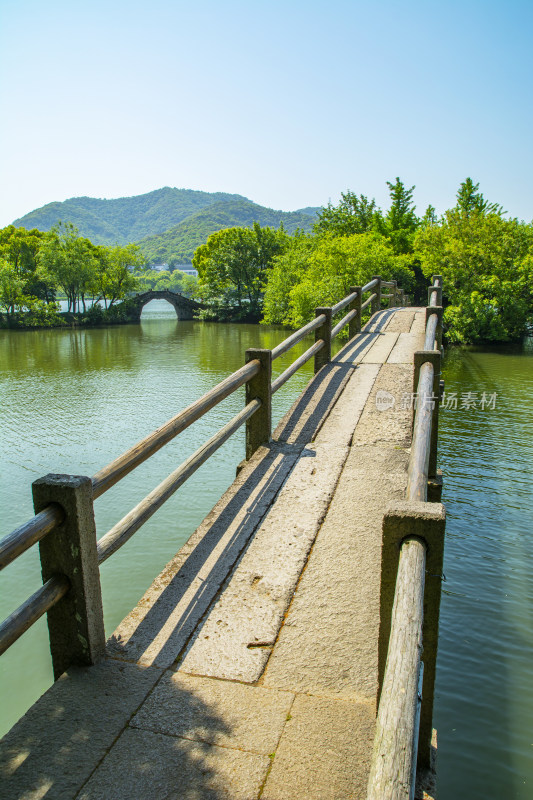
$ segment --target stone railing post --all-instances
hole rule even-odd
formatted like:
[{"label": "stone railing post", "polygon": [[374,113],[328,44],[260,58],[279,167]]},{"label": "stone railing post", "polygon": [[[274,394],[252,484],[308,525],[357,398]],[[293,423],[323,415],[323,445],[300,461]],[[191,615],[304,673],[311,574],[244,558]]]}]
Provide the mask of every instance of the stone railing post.
[{"label": "stone railing post", "polygon": [[349,310],[357,310],[357,316],[349,322],[349,339],[352,339],[356,335],[361,332],[362,322],[362,313],[361,309],[362,301],[361,286],[352,286],[350,289],[350,293],[357,293],[357,296],[353,302],[349,305]]},{"label": "stone railing post", "polygon": [[270,440],[272,429],[272,393],[271,389],[272,377],[272,351],[265,349],[247,349],[245,355],[245,364],[256,359],[260,361],[261,367],[260,372],[245,384],[245,401],[246,405],[256,398],[261,401],[261,407],[246,421],[246,460],[250,459],[258,448]]},{"label": "stone railing post", "polygon": [[382,687],[390,635],[391,620],[401,542],[408,537],[420,538],[427,546],[423,611],[422,642],[423,646],[422,659],[424,664],[421,715],[418,745],[418,765],[422,768],[429,768],[431,763],[431,743],[440,605],[444,547],[445,509],[440,503],[429,503],[409,501],[394,501],[388,508],[383,521],[380,610],[380,624],[378,644],[378,676],[379,694]]},{"label": "stone railing post", "polygon": [[314,361],[314,370],[315,374],[327,363],[331,362],[332,328],[332,307],[320,307],[315,309],[315,317],[322,315],[326,317],[325,321],[315,332],[315,343],[322,339],[325,344],[318,353],[315,354]]},{"label": "stone railing post", "polygon": [[[430,362],[434,368],[434,374],[432,392],[433,409],[431,431],[431,442],[428,474],[428,478],[434,478],[437,474],[438,421],[439,419],[439,408],[441,396],[440,388],[441,370],[441,354],[440,350],[415,351],[414,356],[414,368],[413,393],[417,393],[421,366],[425,363]],[[421,399],[417,397],[417,402]]]},{"label": "stone railing post", "polygon": [[437,299],[436,306],[442,306],[442,287],[429,286],[428,289],[428,306],[432,305],[432,294],[435,293],[437,294]]},{"label": "stone railing post", "polygon": [[371,307],[371,313],[374,314],[380,310],[381,310],[381,276],[373,276],[372,279],[373,280],[377,279],[378,282],[377,285],[373,291],[377,296],[372,300]]},{"label": "stone railing post", "polygon": [[32,488],[35,512],[38,513],[51,503],[57,503],[63,508],[65,515],[63,523],[41,540],[39,544],[43,583],[56,574],[65,575],[70,583],[70,590],[47,614],[53,669],[55,681],[70,665],[93,665],[103,657],[105,649],[105,638],[93,504],[92,481],[90,477],[50,474],[33,482]]}]

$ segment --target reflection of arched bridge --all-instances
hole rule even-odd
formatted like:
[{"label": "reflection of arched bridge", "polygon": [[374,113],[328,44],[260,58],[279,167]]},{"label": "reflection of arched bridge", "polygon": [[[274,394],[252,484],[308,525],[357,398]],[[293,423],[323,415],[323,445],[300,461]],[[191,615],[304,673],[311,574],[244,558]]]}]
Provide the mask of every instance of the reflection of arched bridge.
[{"label": "reflection of arched bridge", "polygon": [[175,308],[178,320],[189,320],[193,319],[195,310],[199,310],[204,306],[179,293],[168,290],[156,291],[158,290],[151,290],[132,297],[130,301],[135,305],[135,309],[132,315],[135,317],[135,321],[140,322],[140,320],[143,308],[146,304],[155,299],[162,299],[166,300]]}]

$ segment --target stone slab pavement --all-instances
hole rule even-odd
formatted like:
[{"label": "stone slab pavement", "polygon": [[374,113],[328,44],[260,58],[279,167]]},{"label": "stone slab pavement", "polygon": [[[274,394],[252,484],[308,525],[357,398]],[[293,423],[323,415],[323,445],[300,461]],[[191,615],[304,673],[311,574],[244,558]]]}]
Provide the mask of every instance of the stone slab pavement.
[{"label": "stone slab pavement", "polygon": [[[413,413],[400,397],[412,391],[414,351],[423,347],[425,309],[383,310],[316,375],[274,431],[272,443],[261,448],[241,470],[234,483],[109,639],[106,661],[91,669],[70,669],[2,740],[0,799],[159,800],[238,800],[345,800],[365,797],[376,710],[381,532],[383,513],[391,500],[404,498]],[[376,400],[385,391],[394,401],[384,410]]]}]

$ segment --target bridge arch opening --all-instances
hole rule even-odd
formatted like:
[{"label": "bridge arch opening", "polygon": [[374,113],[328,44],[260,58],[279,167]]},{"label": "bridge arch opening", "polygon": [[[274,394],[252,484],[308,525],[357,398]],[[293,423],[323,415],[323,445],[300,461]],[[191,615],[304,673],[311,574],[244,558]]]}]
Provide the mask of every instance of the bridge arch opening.
[{"label": "bridge arch opening", "polygon": [[143,320],[161,318],[172,318],[180,320],[181,318],[180,314],[176,305],[166,298],[152,298],[143,303],[140,308],[140,319]]},{"label": "bridge arch opening", "polygon": [[178,320],[190,320],[194,319],[194,312],[202,306],[193,300],[178,293],[168,290],[151,290],[138,295],[134,298],[136,318],[139,322],[145,306],[154,301],[166,301],[164,305],[158,305],[163,315],[168,315],[168,305],[172,306],[175,311]]}]

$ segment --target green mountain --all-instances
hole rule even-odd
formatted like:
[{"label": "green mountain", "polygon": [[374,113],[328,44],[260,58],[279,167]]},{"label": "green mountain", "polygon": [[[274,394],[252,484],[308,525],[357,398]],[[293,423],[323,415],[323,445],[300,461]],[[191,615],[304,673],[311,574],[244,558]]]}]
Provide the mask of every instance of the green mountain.
[{"label": "green mountain", "polygon": [[282,222],[287,232],[292,233],[298,228],[310,230],[316,220],[318,208],[310,207],[293,212],[276,211],[256,204],[241,195],[218,192],[214,193],[166,187],[143,195],[114,199],[103,199],[80,197],[48,204],[14,221],[15,226],[48,231],[60,220],[74,224],[82,234],[96,244],[123,244],[137,242],[150,262],[185,263],[191,261],[194,251],[213,232],[233,226],[250,226],[257,220],[262,226],[279,227]]},{"label": "green mountain", "polygon": [[165,232],[158,235],[149,237],[137,242],[142,251],[151,263],[183,263],[190,262],[196,248],[205,243],[209,235],[219,230],[235,226],[250,227],[257,221],[262,226],[278,227],[282,224],[288,233],[292,233],[298,228],[310,231],[316,219],[307,213],[276,211],[256,204],[246,199],[235,199],[215,203],[199,211]]},{"label": "green mountain", "polygon": [[300,213],[312,216],[314,218],[315,214],[316,216],[321,210],[322,212],[322,207],[306,207],[304,208],[298,209],[297,208],[296,213]]},{"label": "green mountain", "polygon": [[247,201],[241,195],[222,193],[210,193],[199,191],[166,187],[146,194],[130,197],[114,199],[101,199],[86,197],[72,198],[62,202],[53,202],[31,212],[13,222],[16,227],[35,228],[46,232],[60,220],[73,223],[79,230],[81,234],[96,244],[125,244],[166,231],[207,206],[226,201]]}]

